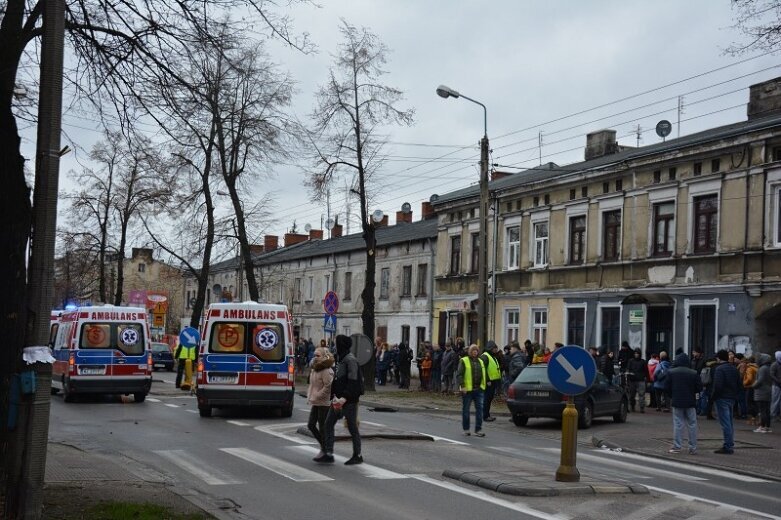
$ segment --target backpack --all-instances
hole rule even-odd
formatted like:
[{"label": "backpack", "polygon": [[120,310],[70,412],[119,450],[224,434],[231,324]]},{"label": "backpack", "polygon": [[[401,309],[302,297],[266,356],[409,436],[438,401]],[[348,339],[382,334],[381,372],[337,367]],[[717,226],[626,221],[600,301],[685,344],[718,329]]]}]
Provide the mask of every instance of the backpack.
[{"label": "backpack", "polygon": [[712,379],[711,371],[711,367],[704,367],[701,372],[700,375],[700,379],[703,386],[707,386],[711,383]]}]

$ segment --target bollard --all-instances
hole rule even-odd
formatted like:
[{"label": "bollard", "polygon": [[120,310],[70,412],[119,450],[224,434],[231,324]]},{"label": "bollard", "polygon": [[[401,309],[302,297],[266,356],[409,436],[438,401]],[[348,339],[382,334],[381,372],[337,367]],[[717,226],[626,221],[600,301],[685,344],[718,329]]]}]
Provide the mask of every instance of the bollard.
[{"label": "bollard", "polygon": [[570,395],[562,415],[562,427],[561,450],[560,465],[556,472],[555,480],[562,482],[579,482],[580,476],[579,472],[576,466],[577,444],[577,434],[578,412],[574,405],[574,397]]}]

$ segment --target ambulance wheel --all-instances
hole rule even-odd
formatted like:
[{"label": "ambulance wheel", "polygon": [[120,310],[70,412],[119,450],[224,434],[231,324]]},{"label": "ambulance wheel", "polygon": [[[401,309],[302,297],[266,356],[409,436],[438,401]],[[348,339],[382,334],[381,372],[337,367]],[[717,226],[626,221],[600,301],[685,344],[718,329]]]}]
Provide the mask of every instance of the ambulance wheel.
[{"label": "ambulance wheel", "polygon": [[69,391],[67,382],[63,379],[63,398],[64,402],[69,403],[71,403],[75,401],[75,394]]},{"label": "ambulance wheel", "polygon": [[280,417],[284,418],[288,418],[292,416],[293,412],[293,404],[292,399],[290,403],[291,404],[284,406],[280,407]]},{"label": "ambulance wheel", "polygon": [[145,399],[147,394],[142,392],[138,392],[140,393],[135,393],[133,394],[134,398],[135,403],[140,403],[144,402]]},{"label": "ambulance wheel", "polygon": [[204,407],[200,407],[198,408],[200,416],[201,417],[207,418],[212,416],[212,407],[208,406]]}]

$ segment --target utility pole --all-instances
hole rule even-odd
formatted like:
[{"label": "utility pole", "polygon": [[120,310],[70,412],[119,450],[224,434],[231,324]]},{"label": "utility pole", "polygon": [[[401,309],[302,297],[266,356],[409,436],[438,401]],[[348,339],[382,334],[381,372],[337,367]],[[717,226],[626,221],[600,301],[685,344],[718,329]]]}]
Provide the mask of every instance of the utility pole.
[{"label": "utility pole", "polygon": [[642,133],[641,125],[639,124],[638,123],[636,130],[636,145],[639,149]]},{"label": "utility pole", "polygon": [[542,156],[543,138],[542,131],[539,131],[538,136],[538,148],[539,166],[543,165],[542,164]]},{"label": "utility pole", "polygon": [[677,117],[677,137],[680,137],[681,125],[681,115],[684,110],[684,96],[678,96]]},{"label": "utility pole", "polygon": [[488,164],[489,142],[486,132],[480,142],[481,153],[480,170],[480,179],[479,183],[480,191],[479,253],[478,300],[478,341],[481,349],[487,349],[487,308],[488,304],[487,289],[488,253],[487,232],[489,199],[488,186]]}]

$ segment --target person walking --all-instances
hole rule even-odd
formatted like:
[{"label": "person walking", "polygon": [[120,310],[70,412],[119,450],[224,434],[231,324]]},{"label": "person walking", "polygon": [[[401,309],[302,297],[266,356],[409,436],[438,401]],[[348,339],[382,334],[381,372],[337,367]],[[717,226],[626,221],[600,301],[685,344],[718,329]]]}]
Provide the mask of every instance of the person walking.
[{"label": "person walking", "polygon": [[456,376],[459,389],[462,396],[462,425],[464,435],[470,436],[470,413],[471,403],[475,404],[475,436],[484,437],[485,435],[482,431],[483,410],[484,392],[486,388],[487,376],[483,361],[479,357],[479,347],[473,343],[467,350],[468,354],[460,359]]},{"label": "person walking", "polygon": [[[666,351],[661,351],[659,354],[659,362],[654,371],[653,378],[653,388],[656,398],[656,410],[659,411],[669,412],[670,409],[666,394],[664,393],[664,389],[666,374],[671,365]],[[683,353],[682,348],[676,353]]]},{"label": "person walking", "polygon": [[771,433],[770,412],[770,408],[772,393],[772,380],[770,374],[770,368],[772,360],[769,354],[762,353],[757,356],[757,361],[759,366],[755,381],[752,386],[753,394],[753,399],[758,409],[759,417],[759,425],[757,429],[753,430],[756,433]]},{"label": "person walking", "polygon": [[633,358],[633,353],[627,341],[622,341],[619,349],[618,356],[619,372],[624,374],[627,370],[626,365],[629,360]]},{"label": "person walking", "polygon": [[352,465],[364,463],[361,452],[361,440],[357,420],[359,398],[362,392],[362,376],[360,372],[360,367],[357,360],[350,351],[351,347],[351,339],[343,335],[336,336],[337,366],[335,375],[332,385],[332,402],[327,415],[325,425],[325,453],[321,456],[314,459],[318,463],[334,463],[333,451],[335,436],[335,425],[340,418],[345,417],[351,438],[353,452],[351,458],[346,461],[344,465]]},{"label": "person walking", "polygon": [[309,378],[309,386],[307,392],[307,402],[311,407],[307,426],[320,446],[320,451],[315,459],[322,457],[326,453],[325,442],[325,423],[331,403],[331,390],[334,374],[332,367],[335,361],[327,348],[317,348],[315,352]]},{"label": "person walking", "polygon": [[775,351],[775,360],[770,367],[770,375],[773,383],[771,397],[771,418],[775,418],[777,421],[781,421],[781,350]]},{"label": "person walking", "polygon": [[[190,390],[192,386],[192,371],[197,355],[197,349],[194,345],[190,346],[182,345],[180,342],[175,350],[174,357],[177,362],[177,372],[175,380],[175,388],[185,390]],[[182,383],[183,376],[185,376],[184,381],[184,386]]]},{"label": "person walking", "polygon": [[682,448],[682,433],[685,422],[688,432],[688,453],[693,456],[697,451],[697,416],[696,411],[697,395],[702,389],[702,384],[696,370],[690,368],[690,362],[688,356],[681,351],[675,358],[664,379],[664,391],[669,398],[672,407],[673,425],[673,447],[667,451],[674,454],[680,453]]},{"label": "person walking", "polygon": [[490,415],[491,405],[494,398],[501,385],[501,366],[498,357],[499,348],[493,340],[487,341],[487,349],[480,357],[486,369],[487,381],[486,380],[483,408],[483,420],[487,422],[491,422],[497,419]]},{"label": "person walking", "polygon": [[641,349],[638,347],[634,349],[633,358],[628,361],[626,365],[627,369],[626,373],[628,380],[630,392],[630,397],[631,411],[635,412],[636,403],[639,405],[640,413],[645,413],[645,396],[647,375],[646,362],[641,356]]},{"label": "person walking", "polygon": [[742,382],[736,367],[729,361],[730,357],[727,350],[722,349],[717,352],[717,362],[713,375],[713,389],[712,397],[717,413],[723,436],[723,447],[713,452],[720,454],[734,454],[734,436],[733,413],[735,404]]}]

